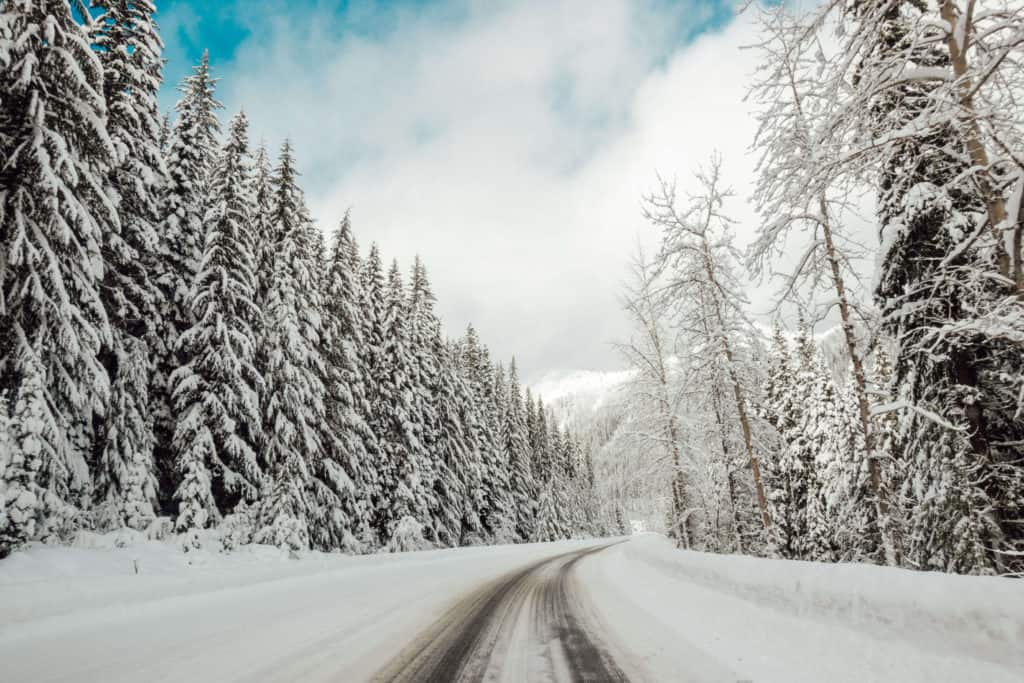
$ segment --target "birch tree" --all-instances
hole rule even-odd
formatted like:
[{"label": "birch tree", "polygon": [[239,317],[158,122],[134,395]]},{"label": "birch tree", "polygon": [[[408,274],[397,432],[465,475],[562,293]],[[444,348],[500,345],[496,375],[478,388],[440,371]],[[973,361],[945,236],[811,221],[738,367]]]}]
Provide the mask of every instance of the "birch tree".
[{"label": "birch tree", "polygon": [[798,297],[803,289],[832,291],[827,303],[813,315],[820,320],[837,310],[851,367],[859,415],[859,428],[867,450],[870,482],[874,495],[880,540],[887,564],[898,564],[898,546],[893,540],[889,509],[889,488],[882,478],[882,467],[873,448],[870,393],[864,363],[866,344],[857,336],[872,320],[854,296],[851,285],[859,284],[856,262],[864,257],[864,249],[843,223],[844,215],[849,217],[851,184],[843,166],[834,163],[842,151],[842,142],[828,123],[843,103],[834,81],[820,78],[828,63],[819,36],[789,14],[789,9],[780,7],[761,11],[762,41],[757,45],[763,56],[750,96],[760,105],[759,127],[753,146],[759,151],[759,178],[754,198],[764,221],[746,257],[753,273],[763,276],[770,265],[799,243],[794,265],[784,274],[780,302]]},{"label": "birch tree", "polygon": [[722,212],[724,200],[732,194],[722,183],[720,158],[715,155],[707,169],[698,171],[696,177],[701,191],[690,197],[687,206],[679,208],[675,183],[662,180],[658,191],[645,199],[646,219],[662,231],[662,244],[657,263],[666,272],[666,291],[680,306],[682,327],[691,337],[690,343],[702,353],[720,360],[727,374],[760,511],[763,526],[768,529],[770,522],[751,426],[749,410],[749,388],[744,386],[735,338],[757,336],[744,311],[746,300],[737,280],[736,267],[739,257],[730,228],[732,221]]},{"label": "birch tree", "polygon": [[629,341],[617,344],[618,352],[635,372],[626,389],[630,413],[636,417],[635,431],[640,441],[659,454],[655,462],[660,461],[667,475],[665,483],[671,488],[672,506],[669,515],[669,535],[688,548],[695,539],[686,483],[687,470],[694,463],[684,461],[684,445],[680,416],[685,400],[692,395],[685,387],[681,375],[683,352],[671,327],[672,301],[667,295],[659,272],[639,246],[630,264],[630,277],[622,298],[622,304],[632,324],[633,333]]}]

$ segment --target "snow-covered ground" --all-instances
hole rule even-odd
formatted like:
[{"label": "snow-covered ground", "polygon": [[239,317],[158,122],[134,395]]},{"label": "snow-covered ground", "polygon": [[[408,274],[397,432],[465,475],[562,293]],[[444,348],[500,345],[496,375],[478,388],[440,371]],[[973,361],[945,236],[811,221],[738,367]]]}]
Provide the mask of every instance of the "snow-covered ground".
[{"label": "snow-covered ground", "polygon": [[641,534],[596,556],[594,562],[580,564],[580,575],[595,616],[613,633],[614,654],[624,670],[644,672],[641,681],[777,681],[781,682],[948,681],[1022,681],[1024,673],[1024,586],[1016,580],[931,574],[865,565],[837,565],[716,555],[678,551],[661,535]]},{"label": "snow-covered ground", "polygon": [[[0,562],[0,658],[3,681],[366,680],[468,593],[514,569],[596,543],[583,541],[357,557],[314,555],[295,560],[272,548],[254,547],[228,554],[202,551],[183,554],[171,544],[128,538],[119,547],[32,548]],[[598,624],[617,663],[635,681],[1021,681],[1024,677],[1024,590],[1018,581],[925,574],[867,566],[829,565],[716,556],[678,551],[656,534],[638,534],[625,543],[586,556],[574,567],[585,620]]]}]

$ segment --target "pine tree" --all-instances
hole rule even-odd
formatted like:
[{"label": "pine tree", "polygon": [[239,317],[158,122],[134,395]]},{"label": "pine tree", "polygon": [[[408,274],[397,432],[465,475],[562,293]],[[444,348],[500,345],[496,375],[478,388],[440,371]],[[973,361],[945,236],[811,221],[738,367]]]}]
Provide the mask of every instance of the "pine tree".
[{"label": "pine tree", "polygon": [[105,100],[108,108],[107,128],[115,151],[115,163],[109,179],[119,199],[120,230],[104,232],[104,256],[107,267],[103,287],[104,300],[111,321],[118,332],[136,337],[157,337],[157,331],[153,327],[157,295],[149,275],[154,268],[158,241],[156,225],[159,220],[159,196],[167,173],[159,146],[160,124],[157,96],[162,80],[162,46],[153,18],[156,9],[150,1],[97,0],[92,4],[103,12],[91,26],[90,36],[103,67]]},{"label": "pine tree", "polygon": [[178,118],[174,127],[166,163],[170,179],[164,197],[163,251],[164,267],[160,275],[160,283],[172,308],[171,322],[180,333],[191,326],[189,297],[201,264],[204,246],[204,226],[211,173],[217,156],[217,137],[220,131],[220,124],[216,112],[224,107],[215,98],[216,79],[211,76],[208,53],[204,53],[200,63],[178,88],[183,98],[175,105]]},{"label": "pine tree", "polygon": [[[14,410],[12,429],[16,435],[40,435],[48,447],[33,446],[24,457],[39,461],[24,465],[44,473],[36,482],[50,497],[78,507],[89,483],[80,479],[92,446],[87,438],[77,439],[80,426],[90,425],[81,435],[90,433],[94,408],[107,404],[110,378],[98,358],[101,346],[111,344],[111,334],[100,288],[104,274],[103,236],[120,231],[116,194],[108,182],[118,153],[106,129],[107,117],[101,65],[82,28],[74,21],[69,4],[61,0],[10,0],[0,13],[0,250],[0,400],[25,404],[25,410]],[[33,424],[19,422],[30,414]]]},{"label": "pine tree", "polygon": [[106,265],[102,296],[112,327],[112,343],[100,356],[113,382],[111,399],[97,434],[100,469],[95,475],[94,499],[99,506],[101,527],[128,525],[140,529],[155,517],[154,440],[149,394],[152,369],[150,348],[160,346],[159,292],[151,278],[157,264],[159,196],[167,176],[160,146],[161,124],[156,97],[162,81],[162,45],[153,20],[154,6],[146,0],[135,2],[99,0],[92,5],[103,12],[90,26],[90,35],[104,69],[104,92],[109,114],[107,127],[116,153],[110,181],[119,198],[120,231],[105,231],[103,248]]},{"label": "pine tree", "polygon": [[503,449],[501,441],[501,421],[495,397],[494,370],[487,352],[481,344],[474,328],[470,325],[461,346],[460,359],[477,418],[474,422],[474,441],[480,453],[481,481],[482,487],[478,513],[484,531],[492,538],[498,537],[502,540],[510,540],[502,536],[502,530],[514,528],[514,511],[510,497],[507,461],[503,456]]},{"label": "pine tree", "polygon": [[505,458],[508,463],[509,473],[509,488],[511,492],[516,516],[516,529],[520,539],[525,541],[534,537],[534,531],[538,486],[533,474],[524,400],[520,387],[514,358],[510,366],[507,393],[502,397],[505,405],[502,437]]},{"label": "pine tree", "polygon": [[[177,453],[179,475],[183,483],[176,494],[179,503],[178,530],[200,528],[219,519],[220,515],[232,511],[240,501],[254,502],[263,476],[256,449],[261,432],[260,397],[261,380],[254,364],[257,341],[252,324],[261,314],[254,301],[254,239],[250,230],[252,201],[248,152],[248,121],[242,112],[231,121],[228,139],[210,176],[210,194],[205,203],[208,208],[204,221],[206,237],[202,260],[191,300],[191,316],[197,322],[180,336],[178,355],[189,360],[171,375],[177,420],[173,444]],[[200,486],[212,486],[210,491],[200,490]]]},{"label": "pine tree", "polygon": [[285,141],[272,179],[273,197],[273,230],[276,237],[272,288],[265,313],[264,352],[267,362],[264,379],[262,462],[271,477],[271,482],[261,501],[256,541],[299,549],[308,548],[313,537],[321,544],[335,533],[330,509],[340,502],[328,483],[323,427],[326,421],[323,361],[318,350],[320,340],[317,325],[322,315],[322,304],[318,301],[315,264],[310,262],[308,243],[309,216],[300,190],[290,144]]},{"label": "pine tree", "polygon": [[375,436],[373,448],[369,455],[368,479],[364,483],[364,494],[371,503],[370,511],[372,542],[376,546],[386,543],[385,529],[381,528],[379,511],[384,503],[384,480],[387,463],[386,437],[388,433],[387,414],[384,409],[382,393],[382,380],[384,376],[385,302],[384,280],[379,250],[376,244],[372,244],[360,271],[359,308],[361,312],[362,330],[361,344],[358,350],[363,365],[366,369],[367,387],[368,422]]},{"label": "pine tree", "polygon": [[[444,448],[453,447],[452,443],[441,444],[444,439],[442,419],[438,413],[441,385],[447,378],[442,378],[442,356],[440,322],[434,313],[435,298],[429,283],[426,270],[418,255],[414,260],[408,290],[406,338],[408,352],[413,422],[421,426],[421,475],[424,485],[433,492],[429,519],[423,521],[430,538],[444,545],[456,545],[461,534],[461,486],[454,477],[446,477],[444,470],[447,466],[446,458],[453,457],[453,453],[441,453]],[[444,488],[445,499],[438,499],[438,487]],[[465,447],[463,443],[454,447],[457,451]],[[457,420],[452,413],[448,420]]]},{"label": "pine tree", "polygon": [[5,447],[0,453],[0,532],[0,559],[30,540],[48,540],[75,523],[76,510],[66,502],[67,496],[61,485],[68,477],[62,470],[63,460],[60,456],[61,437],[57,431],[60,423],[48,402],[42,358],[30,347],[19,361],[23,378],[15,398],[13,414],[7,417],[5,404],[3,432],[0,436],[0,445]]},{"label": "pine tree", "polygon": [[343,506],[332,512],[337,518],[332,528],[343,532],[342,537],[329,540],[333,547],[356,550],[361,540],[367,540],[372,504],[368,491],[372,477],[370,457],[377,449],[376,437],[369,425],[368,370],[361,352],[365,323],[362,319],[358,248],[352,234],[349,216],[347,211],[336,233],[324,285],[326,319],[324,345],[325,362],[328,374],[328,419],[331,434],[329,463],[327,473],[336,491],[344,492]]},{"label": "pine tree", "polygon": [[772,552],[786,558],[804,558],[804,543],[807,535],[806,524],[807,501],[813,454],[809,452],[806,436],[802,430],[805,420],[807,386],[800,383],[798,374],[804,358],[803,353],[808,351],[806,329],[801,321],[800,356],[796,364],[791,356],[789,346],[779,327],[775,328],[771,358],[761,416],[778,431],[781,444],[777,454],[765,462],[766,489],[773,521],[769,545]]},{"label": "pine tree", "polygon": [[430,489],[432,482],[426,479],[427,456],[424,439],[424,425],[417,421],[413,364],[409,344],[409,314],[405,289],[397,263],[392,263],[384,293],[383,342],[380,359],[380,379],[374,408],[377,415],[375,421],[379,428],[378,437],[381,441],[381,494],[377,509],[377,530],[383,539],[390,539],[403,518],[411,517],[422,525],[428,518],[433,501]]},{"label": "pine tree", "polygon": [[149,384],[151,379],[151,361],[148,345],[142,340],[127,336],[119,343],[117,355],[117,370],[113,384],[104,429],[104,444],[94,476],[94,519],[99,529],[112,529],[124,526],[142,531],[155,519],[157,507],[157,483],[153,458],[154,437],[152,416],[148,409]]},{"label": "pine tree", "polygon": [[481,531],[480,512],[483,506],[482,465],[479,446],[473,437],[477,434],[475,408],[470,389],[458,373],[454,363],[454,350],[442,343],[438,330],[435,340],[436,351],[440,364],[432,394],[437,422],[432,454],[436,457],[434,487],[434,521],[440,543],[450,546],[460,545],[466,538]]},{"label": "pine tree", "polygon": [[183,350],[177,339],[195,323],[190,298],[202,260],[205,237],[204,230],[210,173],[217,153],[217,138],[220,128],[216,112],[223,107],[214,97],[216,82],[210,72],[208,53],[204,53],[200,63],[179,87],[182,97],[175,107],[178,114],[166,154],[167,181],[162,198],[162,220],[160,224],[159,261],[155,280],[161,292],[160,301],[165,309],[159,312],[161,346],[154,349],[157,359],[151,396],[154,406],[157,464],[160,481],[161,506],[168,511],[174,510],[174,493],[180,489],[176,456],[172,445],[176,424],[171,374],[190,359],[176,355],[179,349]]},{"label": "pine tree", "polygon": [[252,209],[252,232],[255,240],[256,274],[256,288],[255,301],[262,311],[266,307],[272,285],[274,250],[277,239],[273,227],[273,200],[271,184],[272,171],[268,151],[262,143],[257,149],[254,156],[252,183],[253,204]]}]

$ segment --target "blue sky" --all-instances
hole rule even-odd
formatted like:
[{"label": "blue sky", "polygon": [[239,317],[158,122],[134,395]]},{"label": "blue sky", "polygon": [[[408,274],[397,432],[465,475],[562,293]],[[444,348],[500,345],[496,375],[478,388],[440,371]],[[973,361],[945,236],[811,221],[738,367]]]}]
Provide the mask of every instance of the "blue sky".
[{"label": "blue sky", "polygon": [[[391,0],[386,2],[302,0],[272,0],[261,2],[193,0],[163,0],[158,3],[159,21],[165,25],[163,37],[173,61],[168,66],[168,81],[173,82],[186,72],[186,63],[197,61],[204,49],[208,49],[217,61],[226,62],[234,58],[237,47],[263,25],[266,18],[286,7],[288,12],[298,15],[324,11],[334,16],[338,23],[332,29],[341,34],[368,36],[381,36],[396,29],[400,15],[410,13],[431,14],[455,23],[467,16],[467,8],[464,2],[433,2],[425,0]],[[715,0],[698,3],[709,11],[697,21],[678,21],[675,27],[678,42],[683,43],[706,31],[721,28],[731,17],[733,3]],[[672,0],[666,0],[663,4],[670,5]]]},{"label": "blue sky", "polygon": [[448,332],[455,335],[472,321],[500,358],[516,353],[528,380],[571,369],[612,369],[619,364],[611,343],[627,334],[617,298],[628,256],[636,240],[652,242],[639,213],[639,197],[652,187],[656,172],[684,177],[715,148],[722,148],[740,186],[749,181],[751,163],[743,156],[754,132],[742,101],[752,56],[738,48],[753,41],[752,21],[734,18],[731,2],[648,0],[445,0],[438,2],[330,2],[310,0],[167,0],[157,3],[168,63],[162,105],[169,110],[177,98],[174,87],[208,48],[228,117],[243,106],[252,124],[252,137],[276,148],[286,136],[294,142],[311,210],[328,232],[349,206],[363,247],[373,240],[406,267],[417,253],[427,262]]}]

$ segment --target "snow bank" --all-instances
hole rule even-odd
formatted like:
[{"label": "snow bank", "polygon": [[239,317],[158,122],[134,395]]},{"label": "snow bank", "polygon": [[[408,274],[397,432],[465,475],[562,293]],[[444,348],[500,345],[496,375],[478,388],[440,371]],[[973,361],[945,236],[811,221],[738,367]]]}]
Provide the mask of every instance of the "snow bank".
[{"label": "snow bank", "polygon": [[856,564],[832,564],[719,555],[678,550],[661,535],[646,535],[641,541],[628,544],[627,555],[675,576],[800,616],[832,619],[876,633],[891,631],[926,642],[946,641],[971,652],[1024,667],[1024,583],[1012,579],[989,577],[971,577]]}]

